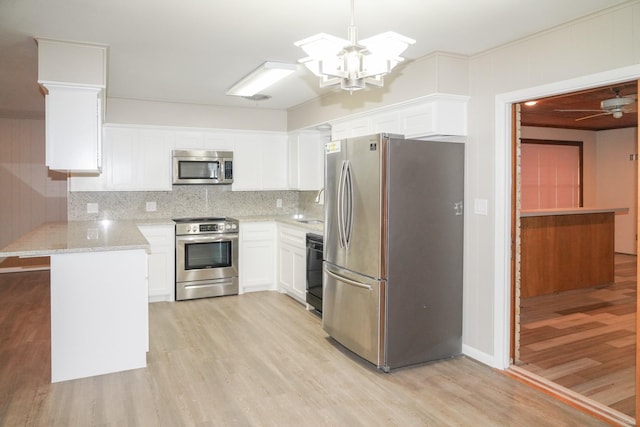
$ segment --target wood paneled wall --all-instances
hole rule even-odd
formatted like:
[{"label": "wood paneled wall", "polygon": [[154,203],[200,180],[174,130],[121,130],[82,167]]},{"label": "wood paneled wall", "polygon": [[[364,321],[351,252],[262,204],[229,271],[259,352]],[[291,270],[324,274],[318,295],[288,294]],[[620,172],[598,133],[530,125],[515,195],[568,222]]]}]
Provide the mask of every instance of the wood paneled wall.
[{"label": "wood paneled wall", "polygon": [[45,164],[45,120],[0,118],[0,248],[44,222],[65,221],[67,217],[67,179],[64,173],[49,171]]}]

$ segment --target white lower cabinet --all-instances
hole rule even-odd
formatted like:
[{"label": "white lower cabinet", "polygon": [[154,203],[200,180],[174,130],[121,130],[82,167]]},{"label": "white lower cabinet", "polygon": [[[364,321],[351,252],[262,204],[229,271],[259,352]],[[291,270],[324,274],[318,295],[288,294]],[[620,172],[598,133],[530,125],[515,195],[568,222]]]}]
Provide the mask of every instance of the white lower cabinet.
[{"label": "white lower cabinet", "polygon": [[150,252],[148,255],[148,295],[149,302],[168,301],[175,301],[175,231],[173,225],[139,225],[138,227],[141,232],[150,245]]},{"label": "white lower cabinet", "polygon": [[278,290],[291,296],[301,302],[305,304],[306,282],[306,230],[279,224],[278,227]]},{"label": "white lower cabinet", "polygon": [[276,275],[276,247],[275,243],[276,233],[276,224],[273,222],[244,222],[240,224],[239,242],[239,293],[269,290],[276,290],[276,285],[275,281]]}]

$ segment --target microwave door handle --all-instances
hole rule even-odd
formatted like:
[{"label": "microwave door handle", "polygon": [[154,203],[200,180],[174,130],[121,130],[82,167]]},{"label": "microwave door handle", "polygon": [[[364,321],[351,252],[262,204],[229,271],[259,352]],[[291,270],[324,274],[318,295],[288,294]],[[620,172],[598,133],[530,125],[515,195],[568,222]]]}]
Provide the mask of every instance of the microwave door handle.
[{"label": "microwave door handle", "polygon": [[215,161],[210,163],[210,178],[213,179],[217,180],[219,175],[219,169],[220,167],[219,162],[215,162]]}]

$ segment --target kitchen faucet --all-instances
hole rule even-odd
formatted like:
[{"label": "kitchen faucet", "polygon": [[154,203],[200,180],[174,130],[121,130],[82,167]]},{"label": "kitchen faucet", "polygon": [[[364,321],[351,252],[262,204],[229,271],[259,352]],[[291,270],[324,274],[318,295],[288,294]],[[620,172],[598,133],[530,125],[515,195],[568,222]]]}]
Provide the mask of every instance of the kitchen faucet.
[{"label": "kitchen faucet", "polygon": [[320,203],[320,199],[321,195],[324,191],[324,187],[317,192],[315,199],[315,203]]}]

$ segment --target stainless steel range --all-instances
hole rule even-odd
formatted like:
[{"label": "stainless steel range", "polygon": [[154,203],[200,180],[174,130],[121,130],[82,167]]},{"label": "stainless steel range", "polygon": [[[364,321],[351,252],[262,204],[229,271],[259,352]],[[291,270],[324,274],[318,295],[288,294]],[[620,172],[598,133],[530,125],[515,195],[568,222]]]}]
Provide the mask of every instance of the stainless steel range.
[{"label": "stainless steel range", "polygon": [[237,220],[232,218],[182,218],[174,219],[176,232],[176,300],[184,300],[237,294],[239,286],[238,281],[238,243],[239,225]]}]

